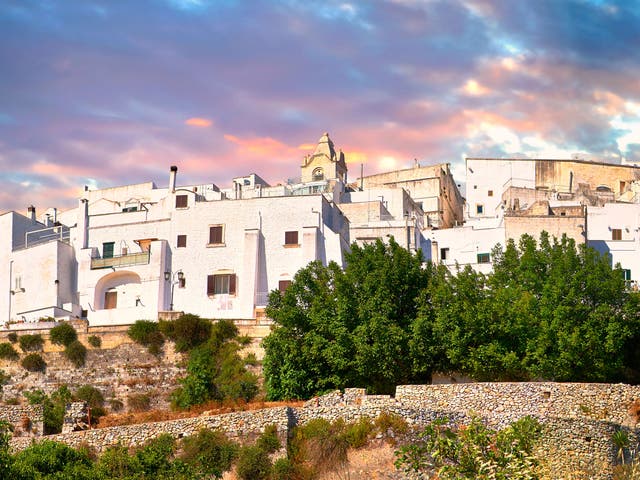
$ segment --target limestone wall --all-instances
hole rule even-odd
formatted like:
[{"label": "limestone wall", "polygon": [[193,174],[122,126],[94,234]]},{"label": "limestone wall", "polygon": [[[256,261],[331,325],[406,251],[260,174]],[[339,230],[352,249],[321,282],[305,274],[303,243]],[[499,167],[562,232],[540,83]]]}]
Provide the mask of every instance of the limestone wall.
[{"label": "limestone wall", "polygon": [[[244,441],[254,438],[268,425],[275,424],[283,440],[292,428],[316,418],[324,418],[331,421],[341,418],[348,422],[354,421],[363,416],[374,418],[383,412],[394,413],[403,417],[409,425],[420,427],[438,418],[446,417],[454,424],[467,424],[473,415],[477,415],[492,428],[502,428],[529,414],[543,423],[543,431],[539,455],[544,459],[554,478],[567,478],[582,472],[582,478],[610,479],[612,468],[616,461],[616,451],[611,438],[615,430],[624,429],[629,432],[633,445],[637,445],[640,437],[640,424],[630,408],[640,400],[640,387],[627,385],[560,383],[541,382],[537,383],[482,383],[447,385],[417,385],[397,387],[395,398],[382,395],[365,395],[363,389],[349,389],[309,400],[300,408],[283,407],[138,425],[116,427],[57,435],[49,438],[75,446],[85,443],[101,451],[117,442],[127,446],[137,446],[163,433],[168,433],[176,438],[191,435],[203,427],[220,429],[232,437]],[[14,438],[11,445],[16,450],[29,445],[29,439]]]},{"label": "limestone wall", "polygon": [[40,405],[28,405],[24,406],[16,405],[2,405],[0,408],[0,420],[6,421],[13,425],[14,431],[13,433],[14,437],[25,437],[30,438],[36,436],[41,436],[43,433],[43,407]]}]

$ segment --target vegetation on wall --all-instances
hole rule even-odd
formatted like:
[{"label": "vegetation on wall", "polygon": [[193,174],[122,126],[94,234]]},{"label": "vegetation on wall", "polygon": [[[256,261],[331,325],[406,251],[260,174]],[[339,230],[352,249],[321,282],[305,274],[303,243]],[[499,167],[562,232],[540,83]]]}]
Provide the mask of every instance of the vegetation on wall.
[{"label": "vegetation on wall", "polygon": [[23,352],[29,352],[42,350],[44,342],[43,337],[39,334],[25,334],[18,337],[18,342]]},{"label": "vegetation on wall", "polygon": [[30,353],[22,359],[21,363],[22,367],[31,372],[43,372],[46,368],[46,363],[39,353]]},{"label": "vegetation on wall", "polygon": [[165,340],[163,334],[160,332],[158,323],[153,321],[145,320],[137,320],[128,330],[128,334],[130,338],[140,345],[147,347],[150,354],[159,355]]},{"label": "vegetation on wall", "polygon": [[77,340],[77,333],[73,326],[68,323],[62,323],[50,329],[50,340],[52,344],[61,345],[67,347],[73,342]]},{"label": "vegetation on wall", "polygon": [[185,409],[211,400],[222,400],[227,399],[248,401],[254,398],[258,392],[257,377],[246,369],[246,363],[239,354],[241,347],[237,327],[230,320],[221,320],[210,325],[210,333],[205,343],[200,343],[189,351],[187,365],[187,376],[180,381],[181,385],[172,395],[172,406]]},{"label": "vegetation on wall", "polygon": [[9,360],[17,360],[20,356],[11,343],[7,342],[2,342],[4,343],[0,343],[0,359]]},{"label": "vegetation on wall", "polygon": [[509,240],[504,251],[498,248],[493,251],[494,272],[486,276],[468,267],[451,274],[443,265],[422,264],[420,253],[411,254],[391,239],[387,246],[380,241],[361,247],[353,244],[344,272],[335,263],[325,266],[315,262],[300,270],[284,293],[271,292],[266,314],[275,322],[274,330],[263,342],[265,350],[264,371],[267,394],[270,399],[305,398],[337,388],[366,387],[369,393],[392,393],[396,384],[428,383],[433,373],[462,373],[479,380],[528,380],[544,378],[557,381],[640,382],[640,350],[635,347],[640,339],[640,294],[627,291],[621,269],[611,267],[609,259],[582,245],[577,248],[571,238],[551,239],[544,232],[539,243],[525,234],[518,243]]},{"label": "vegetation on wall", "polygon": [[419,435],[419,441],[401,447],[397,453],[396,467],[408,473],[428,475],[443,480],[454,480],[471,478],[482,480],[496,479],[533,480],[538,479],[538,462],[533,453],[533,448],[541,430],[540,424],[530,417],[524,417],[503,430],[495,431],[485,426],[479,418],[474,417],[469,424],[462,427],[450,425],[447,418],[439,419],[428,425]]}]

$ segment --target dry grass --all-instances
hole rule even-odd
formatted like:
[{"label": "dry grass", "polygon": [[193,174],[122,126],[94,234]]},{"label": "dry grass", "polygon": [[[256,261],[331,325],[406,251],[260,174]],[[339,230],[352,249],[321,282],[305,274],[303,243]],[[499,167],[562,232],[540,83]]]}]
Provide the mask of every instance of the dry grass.
[{"label": "dry grass", "polygon": [[300,407],[303,405],[304,401],[272,402],[259,401],[250,403],[238,402],[234,403],[230,402],[210,402],[190,409],[185,411],[155,410],[144,412],[116,413],[109,414],[100,418],[97,428],[105,428],[109,427],[143,423],[172,420],[195,417],[202,415],[215,415],[229,413],[237,411],[246,411],[285,406]]}]

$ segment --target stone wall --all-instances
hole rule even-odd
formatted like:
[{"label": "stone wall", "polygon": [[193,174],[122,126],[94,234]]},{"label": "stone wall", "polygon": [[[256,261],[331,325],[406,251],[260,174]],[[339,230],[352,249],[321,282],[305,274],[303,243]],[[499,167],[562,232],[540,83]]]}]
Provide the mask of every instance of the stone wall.
[{"label": "stone wall", "polygon": [[[309,400],[300,408],[283,407],[138,425],[116,427],[57,435],[49,438],[75,446],[85,443],[101,451],[117,442],[127,446],[137,446],[163,433],[168,433],[176,438],[191,435],[201,428],[216,428],[243,442],[254,438],[268,425],[275,424],[282,439],[286,438],[291,428],[317,418],[324,418],[331,421],[341,418],[348,422],[354,421],[364,416],[374,418],[384,412],[394,413],[403,417],[409,425],[420,427],[440,417],[447,417],[453,423],[466,424],[476,414],[492,428],[502,428],[520,418],[529,415],[539,420],[543,427],[540,455],[556,479],[581,472],[591,479],[610,479],[612,468],[616,461],[616,451],[611,440],[612,433],[620,429],[627,429],[636,445],[640,437],[638,418],[629,411],[640,399],[640,387],[617,384],[565,384],[544,382],[540,383],[482,383],[447,385],[414,385],[397,387],[395,398],[383,395],[365,395],[363,389],[349,389]],[[14,449],[25,448],[30,439],[16,438],[11,441]]]},{"label": "stone wall", "polygon": [[24,406],[18,405],[2,405],[0,408],[0,420],[6,421],[13,425],[14,430],[13,434],[14,438],[21,437],[25,437],[30,438],[42,435],[44,426],[43,421],[43,409],[42,405],[28,405]]},{"label": "stone wall", "polygon": [[[162,434],[168,434],[177,439],[193,435],[203,428],[216,429],[225,433],[228,437],[244,442],[251,441],[269,425],[276,425],[281,442],[285,443],[287,434],[292,426],[292,419],[290,407],[277,407],[259,410],[238,412],[219,415],[206,415],[184,419],[80,431],[48,436],[47,439],[62,442],[73,447],[85,445],[95,448],[97,452],[102,452],[111,446],[119,444],[128,447],[137,447]],[[20,450],[30,446],[31,440],[23,438],[14,438],[11,442],[12,449]]]}]

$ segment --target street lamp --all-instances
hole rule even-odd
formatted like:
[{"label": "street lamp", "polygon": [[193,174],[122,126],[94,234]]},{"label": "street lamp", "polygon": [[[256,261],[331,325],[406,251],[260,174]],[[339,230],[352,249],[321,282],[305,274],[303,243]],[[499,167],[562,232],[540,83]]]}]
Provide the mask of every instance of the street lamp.
[{"label": "street lamp", "polygon": [[175,272],[165,271],[164,274],[165,281],[171,281],[171,294],[170,311],[173,311],[173,307],[174,291],[175,285],[184,282],[184,274],[182,270],[179,270]]}]

